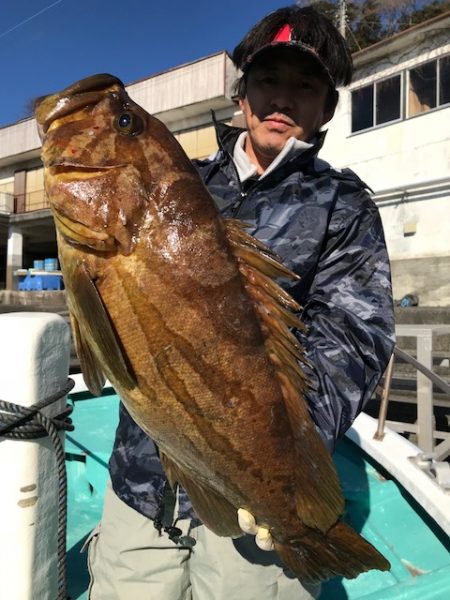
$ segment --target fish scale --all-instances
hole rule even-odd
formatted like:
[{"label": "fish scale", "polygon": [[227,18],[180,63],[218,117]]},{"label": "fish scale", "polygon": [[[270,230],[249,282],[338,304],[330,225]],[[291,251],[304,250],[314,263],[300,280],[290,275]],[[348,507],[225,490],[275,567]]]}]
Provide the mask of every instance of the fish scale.
[{"label": "fish scale", "polygon": [[223,221],[211,196],[182,149],[164,125],[132,101],[117,77],[97,74],[41,100],[35,109],[42,145],[46,189],[58,233],[58,247],[76,345],[85,380],[92,393],[99,394],[106,377],[111,381],[136,423],[159,444],[161,459],[170,483],[184,486],[200,519],[219,536],[241,536],[236,510],[244,508],[270,530],[276,551],[301,581],[314,582],[338,575],[353,577],[371,568],[388,569],[390,565],[380,553],[342,521],[344,502],[334,464],[312,422],[305,398],[307,382],[300,363],[305,360],[300,343],[290,330],[304,327],[295,314],[300,307],[272,278],[298,279],[266,247],[245,232],[245,226],[237,220]]}]

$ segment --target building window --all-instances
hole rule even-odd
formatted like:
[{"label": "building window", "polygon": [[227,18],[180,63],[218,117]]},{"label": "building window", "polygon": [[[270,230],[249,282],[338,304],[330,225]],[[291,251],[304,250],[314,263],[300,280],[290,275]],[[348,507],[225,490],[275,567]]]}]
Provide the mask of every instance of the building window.
[{"label": "building window", "polygon": [[352,91],[352,132],[355,132],[400,119],[401,115],[401,75],[398,75],[363,87],[356,90]]},{"label": "building window", "polygon": [[409,71],[409,83],[408,106],[408,116],[413,116],[429,110],[436,107],[437,103],[437,61],[433,61],[424,64]]},{"label": "building window", "polygon": [[352,92],[352,132],[358,131],[372,127],[374,123],[373,116],[373,85],[366,86]]},{"label": "building window", "polygon": [[439,105],[442,105],[450,103],[450,55],[440,59],[439,62]]},{"label": "building window", "polygon": [[401,77],[400,75],[381,81],[375,84],[376,92],[376,125],[381,124],[400,119],[401,113]]},{"label": "building window", "polygon": [[408,109],[408,116],[414,116],[428,111],[432,109],[450,102],[450,57],[446,57],[431,61],[409,70]]},{"label": "building window", "polygon": [[[450,104],[450,55],[427,62],[393,76],[353,90],[351,94],[351,132],[353,133],[373,128],[383,124],[418,115],[439,107]],[[406,110],[402,110],[402,106],[406,106]]]}]

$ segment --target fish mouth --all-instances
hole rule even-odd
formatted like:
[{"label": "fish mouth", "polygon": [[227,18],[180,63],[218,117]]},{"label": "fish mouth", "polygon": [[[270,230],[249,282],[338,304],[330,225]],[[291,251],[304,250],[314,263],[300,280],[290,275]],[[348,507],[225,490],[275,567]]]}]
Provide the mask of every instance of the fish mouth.
[{"label": "fish mouth", "polygon": [[53,122],[90,105],[95,105],[110,92],[114,91],[118,92],[124,89],[124,85],[121,80],[114,76],[107,74],[98,74],[81,80],[67,87],[59,93],[47,96],[38,101],[35,108],[35,114],[38,125],[39,134],[42,139]]}]

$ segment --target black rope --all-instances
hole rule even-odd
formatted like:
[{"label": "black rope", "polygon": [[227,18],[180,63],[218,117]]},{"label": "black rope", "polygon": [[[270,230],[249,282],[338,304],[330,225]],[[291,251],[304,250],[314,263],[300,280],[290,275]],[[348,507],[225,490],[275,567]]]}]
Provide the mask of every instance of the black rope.
[{"label": "black rope", "polygon": [[20,439],[24,440],[35,439],[48,436],[53,444],[56,456],[59,488],[58,493],[57,557],[58,563],[58,600],[66,600],[67,596],[66,571],[66,539],[67,517],[67,477],[65,463],[64,446],[58,434],[59,430],[72,431],[74,428],[69,417],[72,410],[72,406],[67,406],[61,414],[54,417],[48,417],[40,411],[68,394],[74,386],[74,380],[68,379],[64,388],[30,407],[25,407],[6,401],[0,400],[0,435],[8,439]]}]

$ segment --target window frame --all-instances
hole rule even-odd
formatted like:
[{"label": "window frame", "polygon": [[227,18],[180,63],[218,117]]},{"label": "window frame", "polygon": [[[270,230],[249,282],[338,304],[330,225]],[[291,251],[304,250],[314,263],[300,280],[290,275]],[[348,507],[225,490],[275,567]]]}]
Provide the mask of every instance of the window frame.
[{"label": "window frame", "polygon": [[[353,114],[352,93],[370,86],[373,88],[373,93],[372,116],[373,125],[363,129],[359,129],[355,131],[351,131],[350,135],[355,135],[375,129],[397,123],[404,120],[404,104],[403,100],[404,94],[404,79],[403,72],[401,71],[397,73],[389,75],[349,90],[350,94],[350,130],[352,127]],[[387,80],[396,78],[400,77],[400,87],[399,110],[400,115],[398,118],[381,123],[376,123],[377,90],[377,86]]]},{"label": "window frame", "polygon": [[[373,106],[374,114],[374,128],[376,128],[388,125],[399,122],[403,120],[403,104],[402,100],[404,96],[404,77],[402,72],[383,78],[379,80],[374,81],[374,108]],[[376,123],[376,112],[377,90],[377,86],[381,83],[390,79],[398,78],[398,76],[400,81],[399,104],[399,117],[382,123]]]},{"label": "window frame", "polygon": [[[350,98],[349,123],[350,137],[364,133],[404,121],[410,120],[450,106],[450,101],[443,103],[441,101],[440,85],[441,81],[441,62],[444,58],[450,60],[450,52],[442,55],[426,59],[412,66],[402,69],[395,73],[387,75],[361,85],[357,85],[349,90]],[[437,62],[436,73],[436,106],[425,111],[413,115],[409,115],[409,101],[408,94],[410,82],[410,71],[432,62]],[[400,75],[400,118],[382,123],[376,123],[376,118],[377,84]],[[371,85],[373,89],[373,103],[372,107],[373,125],[363,129],[352,131],[353,114],[352,93]]]},{"label": "window frame", "polygon": [[[410,68],[406,69],[406,82],[407,84],[405,92],[406,112],[405,116],[405,120],[417,117],[435,110],[439,107],[438,99],[439,85],[439,61],[437,57],[433,59],[429,59],[417,64]],[[414,114],[410,114],[409,97],[408,93],[410,88],[410,74],[413,70],[434,62],[436,63],[436,86],[435,90],[436,96],[436,106],[432,107],[427,110]]]}]

